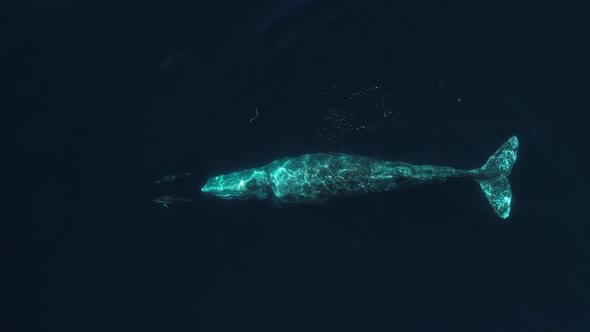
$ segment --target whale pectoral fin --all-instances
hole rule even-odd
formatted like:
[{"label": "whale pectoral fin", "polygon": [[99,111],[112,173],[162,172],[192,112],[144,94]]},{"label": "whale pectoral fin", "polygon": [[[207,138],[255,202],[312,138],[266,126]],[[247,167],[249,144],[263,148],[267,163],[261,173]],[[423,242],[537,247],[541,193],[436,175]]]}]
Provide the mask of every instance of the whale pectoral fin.
[{"label": "whale pectoral fin", "polygon": [[272,200],[272,205],[277,208],[281,208],[284,207],[285,204],[280,202],[279,200],[275,199]]},{"label": "whale pectoral fin", "polygon": [[511,206],[512,194],[509,182],[505,177],[501,176],[490,180],[475,180],[478,182],[488,201],[498,216],[504,219],[508,217],[510,213]]}]

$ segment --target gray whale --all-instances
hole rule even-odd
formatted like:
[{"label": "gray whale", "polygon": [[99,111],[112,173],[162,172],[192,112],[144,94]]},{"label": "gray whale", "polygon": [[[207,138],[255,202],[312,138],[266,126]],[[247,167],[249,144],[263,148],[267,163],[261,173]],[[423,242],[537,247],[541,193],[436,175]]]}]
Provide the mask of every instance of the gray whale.
[{"label": "gray whale", "polygon": [[483,166],[476,169],[462,170],[444,166],[422,165],[414,165],[402,162],[381,160],[369,157],[339,153],[317,153],[279,159],[261,167],[231,173],[210,178],[201,190],[206,193],[225,199],[261,199],[270,200],[278,204],[293,203],[310,204],[323,202],[332,199],[369,193],[404,189],[419,185],[446,181],[453,178],[470,178],[478,182],[489,203],[500,218],[507,218],[510,214],[512,195],[510,185],[507,179],[517,158],[518,146],[518,138],[514,135],[492,154]]}]

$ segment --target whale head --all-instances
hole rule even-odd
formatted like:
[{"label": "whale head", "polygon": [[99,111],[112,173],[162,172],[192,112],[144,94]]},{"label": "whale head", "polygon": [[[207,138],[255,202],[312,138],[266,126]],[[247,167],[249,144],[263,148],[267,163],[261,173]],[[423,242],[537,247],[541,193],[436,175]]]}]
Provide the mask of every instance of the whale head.
[{"label": "whale head", "polygon": [[201,189],[202,192],[224,199],[264,199],[269,196],[271,188],[269,184],[269,178],[266,171],[259,169],[251,169],[213,177],[209,179],[205,185]]}]

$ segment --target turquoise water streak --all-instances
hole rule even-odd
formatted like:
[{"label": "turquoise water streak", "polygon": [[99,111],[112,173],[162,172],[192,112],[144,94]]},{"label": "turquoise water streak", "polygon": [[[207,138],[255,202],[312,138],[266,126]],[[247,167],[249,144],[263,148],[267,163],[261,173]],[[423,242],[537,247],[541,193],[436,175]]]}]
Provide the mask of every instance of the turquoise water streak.
[{"label": "turquoise water streak", "polygon": [[317,203],[336,198],[370,193],[404,189],[418,185],[445,181],[452,178],[472,178],[477,181],[496,213],[503,218],[509,217],[512,195],[507,178],[516,160],[519,140],[514,135],[496,151],[480,169],[460,170],[445,166],[415,165],[399,162],[381,160],[369,157],[337,153],[318,153],[280,159],[261,167],[213,177],[203,186],[202,191],[226,199],[268,199],[280,204],[285,203]]}]

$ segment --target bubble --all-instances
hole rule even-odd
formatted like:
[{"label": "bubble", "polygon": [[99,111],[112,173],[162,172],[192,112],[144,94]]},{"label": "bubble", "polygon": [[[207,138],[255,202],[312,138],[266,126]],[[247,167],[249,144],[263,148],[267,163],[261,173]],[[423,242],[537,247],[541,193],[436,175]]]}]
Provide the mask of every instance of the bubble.
[{"label": "bubble", "polygon": [[377,135],[386,127],[393,122],[398,121],[400,115],[397,99],[379,85],[373,85],[356,90],[345,87],[340,80],[332,80],[316,88],[315,93],[319,103],[319,122],[315,132],[316,137],[326,143],[334,144],[340,147],[357,144],[361,141],[368,141],[375,140]]}]

